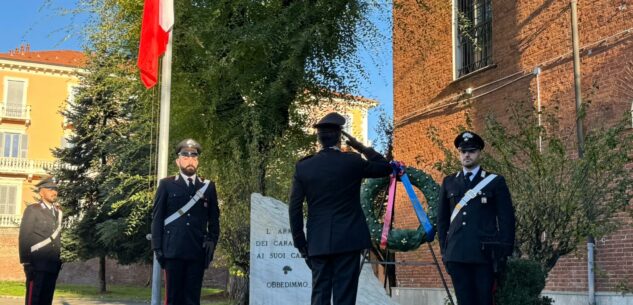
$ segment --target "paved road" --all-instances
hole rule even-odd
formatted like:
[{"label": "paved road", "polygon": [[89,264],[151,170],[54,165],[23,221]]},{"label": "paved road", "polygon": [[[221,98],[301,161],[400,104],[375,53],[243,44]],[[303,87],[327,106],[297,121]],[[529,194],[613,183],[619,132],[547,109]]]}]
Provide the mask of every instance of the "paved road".
[{"label": "paved road", "polygon": [[[55,297],[52,305],[148,305],[150,302],[126,301],[102,301],[86,299],[69,299],[61,297]],[[24,298],[16,298],[0,297],[0,304],[5,305],[24,305]]]}]

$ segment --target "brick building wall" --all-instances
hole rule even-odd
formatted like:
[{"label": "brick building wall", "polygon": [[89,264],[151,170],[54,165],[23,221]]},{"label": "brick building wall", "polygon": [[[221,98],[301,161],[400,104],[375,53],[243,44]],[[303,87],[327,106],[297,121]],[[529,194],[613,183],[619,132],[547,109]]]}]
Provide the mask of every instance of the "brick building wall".
[{"label": "brick building wall", "polygon": [[[571,33],[569,1],[551,0],[492,0],[492,65],[456,80],[453,77],[453,34],[451,1],[439,0],[395,0],[394,15],[394,153],[396,158],[431,173],[438,182],[442,177],[431,167],[444,156],[431,142],[428,132],[430,128],[436,129],[441,139],[449,145],[457,133],[455,129],[458,125],[464,125],[467,115],[472,118],[475,130],[482,130],[483,118],[492,114],[511,128],[508,109],[511,103],[517,103],[526,111],[531,111],[537,96],[537,77],[531,73],[538,66],[542,71],[539,77],[541,103],[544,108],[556,110],[562,123],[559,131],[573,137],[575,114]],[[583,99],[588,105],[587,117],[584,122],[589,129],[614,123],[630,111],[633,98],[633,34],[633,2],[625,0],[597,0],[593,1],[579,1],[579,26],[581,50]],[[617,291],[633,285],[633,222],[625,213],[616,218],[624,224],[620,230],[596,242],[596,287],[598,291]],[[560,260],[549,276],[546,290],[567,291],[585,291],[587,287],[586,247],[580,244],[579,251]],[[442,287],[434,266],[398,266],[398,286],[405,287]],[[396,228],[413,228],[419,225],[407,199],[401,196],[398,200],[395,219]],[[422,247],[417,251],[396,255],[399,261],[432,261],[428,247]],[[466,88],[473,88],[471,96],[466,94]],[[568,147],[573,148],[575,144],[571,140]],[[439,250],[434,242],[435,251],[439,256]]]},{"label": "brick building wall", "polygon": [[[24,281],[25,279],[22,266],[19,262],[18,247],[18,228],[0,228],[0,281]],[[143,264],[119,265],[116,260],[106,259],[106,280],[108,284],[142,286],[148,284],[151,277],[151,265]],[[80,284],[98,286],[98,280],[99,262],[97,258],[86,261],[80,261],[65,263],[61,271],[58,279],[58,283]],[[205,273],[203,284],[204,287],[211,287],[225,289],[228,282],[228,270],[225,268],[214,268],[214,266],[221,265],[217,261],[222,258],[217,258],[209,269]]]}]

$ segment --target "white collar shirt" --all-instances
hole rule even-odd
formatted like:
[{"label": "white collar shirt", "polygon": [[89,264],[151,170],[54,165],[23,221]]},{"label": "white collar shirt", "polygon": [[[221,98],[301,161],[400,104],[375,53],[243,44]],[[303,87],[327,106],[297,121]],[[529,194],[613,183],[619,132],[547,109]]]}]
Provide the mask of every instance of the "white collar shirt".
[{"label": "white collar shirt", "polygon": [[192,180],[195,185],[196,178],[197,180],[197,175],[195,174],[191,176],[188,176],[181,172],[180,173],[181,177],[183,178],[187,185],[188,187],[189,185],[189,179],[193,179]]},{"label": "white collar shirt", "polygon": [[474,179],[475,175],[479,173],[480,169],[480,167],[478,164],[476,167],[470,170],[463,168],[463,173],[465,177],[466,173],[471,172],[472,174],[469,178],[471,182]]}]

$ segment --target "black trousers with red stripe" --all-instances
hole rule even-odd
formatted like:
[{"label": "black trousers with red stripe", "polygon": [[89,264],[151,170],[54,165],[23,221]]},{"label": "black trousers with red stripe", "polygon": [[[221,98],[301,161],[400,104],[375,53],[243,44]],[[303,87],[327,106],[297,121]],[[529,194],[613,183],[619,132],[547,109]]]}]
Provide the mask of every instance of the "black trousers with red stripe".
[{"label": "black trousers with red stripe", "polygon": [[165,282],[166,294],[165,305],[199,305],[200,301],[202,282],[205,269],[204,259],[195,260],[165,259]]},{"label": "black trousers with red stripe", "polygon": [[52,303],[58,272],[56,273],[40,271],[33,271],[27,274],[26,285],[26,292],[25,305],[51,305]]}]

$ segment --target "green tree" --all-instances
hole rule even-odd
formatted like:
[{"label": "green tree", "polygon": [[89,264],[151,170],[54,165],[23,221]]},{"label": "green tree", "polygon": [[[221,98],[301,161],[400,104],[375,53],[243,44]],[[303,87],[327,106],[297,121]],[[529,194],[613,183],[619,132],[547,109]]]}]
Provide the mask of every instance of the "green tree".
[{"label": "green tree", "polygon": [[[220,197],[222,214],[220,247],[235,275],[248,275],[248,227],[250,193],[257,192],[283,199],[287,197],[294,162],[313,148],[313,138],[302,131],[303,119],[298,108],[331,97],[332,92],[345,93],[356,83],[352,72],[357,71],[360,62],[354,56],[359,39],[372,31],[363,16],[369,4],[359,1],[234,1],[175,1],[176,18],[173,49],[171,143],[190,137],[195,138],[203,144],[200,172],[216,180]],[[76,146],[58,154],[61,159],[77,168],[76,172],[65,172],[72,194],[83,194],[67,204],[86,229],[96,228],[103,255],[131,254],[121,260],[130,261],[146,256],[144,251],[133,251],[142,245],[140,237],[147,220],[151,195],[142,185],[151,185],[152,177],[141,170],[149,167],[150,139],[146,136],[152,130],[142,123],[153,121],[146,113],[152,113],[147,92],[140,90],[132,63],[137,52],[142,0],[78,0],[82,7],[97,14],[89,50],[93,57],[84,80],[76,114],[68,113],[71,120],[79,126],[90,117],[83,117],[92,113],[102,124],[77,127],[77,136],[70,140]],[[237,287],[248,282],[246,276],[236,279]],[[79,239],[73,246],[78,254],[83,246]],[[237,293],[234,297],[244,304],[247,296]],[[82,253],[95,253],[96,249],[85,249]],[[131,242],[120,241],[125,235]]]},{"label": "green tree", "polygon": [[133,81],[136,72],[129,47],[134,36],[130,34],[131,24],[115,26],[124,15],[122,10],[111,1],[92,2],[98,13],[96,20],[88,27],[92,44],[87,48],[88,62],[85,70],[80,72],[80,84],[76,92],[75,99],[62,113],[72,127],[73,133],[68,140],[69,146],[54,150],[54,155],[66,166],[52,173],[63,181],[60,190],[60,201],[66,213],[68,231],[65,236],[66,259],[88,259],[96,257],[100,259],[99,278],[101,291],[106,292],[105,259],[110,256],[125,264],[149,259],[149,247],[144,235],[148,233],[153,181],[150,165],[153,120],[152,97],[141,90],[140,85]]},{"label": "green tree", "polygon": [[[247,275],[242,279],[235,279],[236,287],[245,287],[243,282],[248,280],[248,227],[250,193],[257,192],[282,199],[287,197],[293,165],[301,153],[309,153],[312,139],[303,133],[301,116],[296,111],[302,104],[313,103],[335,91],[346,92],[346,71],[356,66],[352,64],[340,70],[335,69],[340,62],[351,62],[356,48],[356,26],[362,20],[365,7],[360,1],[290,1],[268,2],[238,1],[223,2],[213,1],[192,2],[183,1],[178,4],[175,31],[173,88],[179,94],[173,94],[174,123],[172,127],[174,138],[194,137],[201,140],[205,151],[202,157],[201,169],[217,180],[222,207],[221,248],[227,252],[229,265],[233,267],[234,273]],[[247,299],[246,295],[234,295],[242,304]],[[243,288],[238,294],[248,291]],[[229,288],[230,293],[238,290]]]}]

